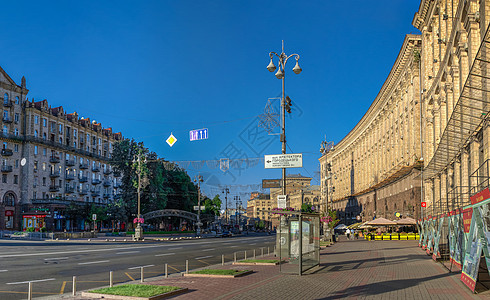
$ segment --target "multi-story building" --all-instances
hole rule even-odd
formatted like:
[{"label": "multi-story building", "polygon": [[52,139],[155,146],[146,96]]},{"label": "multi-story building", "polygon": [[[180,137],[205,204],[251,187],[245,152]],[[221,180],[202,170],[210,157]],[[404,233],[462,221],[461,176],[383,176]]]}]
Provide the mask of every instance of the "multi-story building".
[{"label": "multi-story building", "polygon": [[[376,216],[394,218],[394,213],[416,217],[439,214],[469,204],[469,196],[488,185],[488,161],[490,157],[490,135],[489,122],[490,110],[488,90],[490,66],[486,47],[490,41],[490,1],[486,0],[422,0],[411,24],[421,31],[421,35],[407,35],[391,72],[371,106],[361,120],[342,141],[320,158],[322,177],[322,196],[332,201],[332,205],[348,223],[358,215],[366,221]],[[423,198],[428,207],[421,212],[420,203]]]},{"label": "multi-story building", "polygon": [[272,209],[272,205],[270,197],[271,195],[257,192],[252,192],[250,198],[247,203],[247,216],[251,222],[265,221],[270,222],[270,210]]},{"label": "multi-story building", "polygon": [[[65,209],[71,204],[79,204],[94,203],[102,206],[112,201],[114,192],[118,182],[109,163],[114,143],[122,139],[121,133],[113,133],[111,128],[102,128],[101,124],[86,118],[79,118],[77,113],[67,114],[62,107],[51,108],[46,100],[36,102],[27,98],[26,82],[24,76],[20,86],[15,83],[1,67],[0,70],[0,94],[3,98],[3,114],[0,137],[2,144],[2,162],[1,169],[2,177],[0,193],[1,200],[0,213],[6,217],[0,219],[0,229],[43,228],[58,230],[84,227],[82,220],[70,219],[65,215]],[[71,224],[78,221],[79,224]]]}]

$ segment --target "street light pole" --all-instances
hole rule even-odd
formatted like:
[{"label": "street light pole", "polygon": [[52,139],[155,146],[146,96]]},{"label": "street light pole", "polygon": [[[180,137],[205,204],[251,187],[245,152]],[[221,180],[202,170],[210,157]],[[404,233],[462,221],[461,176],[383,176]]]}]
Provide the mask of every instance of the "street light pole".
[{"label": "street light pole", "polygon": [[227,225],[228,223],[228,218],[227,201],[227,196],[229,192],[229,190],[230,189],[226,188],[221,192],[224,193],[225,193],[225,219]]},{"label": "street light pole", "polygon": [[[138,177],[137,196],[137,225],[135,229],[135,240],[143,240],[143,231],[141,225],[141,201],[140,197],[141,181],[141,152],[138,152],[137,160],[133,160],[133,164],[137,162],[136,173]],[[145,161],[146,163],[146,159],[145,157]]]},{"label": "street light pole", "polygon": [[[296,64],[292,71],[296,74],[300,74],[302,70],[298,63],[300,56],[297,54],[286,55],[284,52],[284,41],[282,41],[282,51],[279,55],[275,52],[270,52],[269,55],[271,60],[267,68],[271,72],[275,71],[276,67],[273,62],[274,54],[279,60],[279,68],[275,75],[277,78],[282,80],[281,114],[282,112],[281,121],[281,134],[280,138],[282,145],[282,154],[286,154],[286,144],[285,121],[285,117],[286,109],[289,113],[291,112],[290,108],[291,104],[289,97],[287,97],[289,103],[286,103],[285,88],[285,66],[289,58],[295,57],[296,61]],[[282,167],[282,194],[286,196],[286,169]]]},{"label": "street light pole", "polygon": [[201,232],[201,227],[200,229],[201,224],[200,217],[201,208],[200,203],[200,183],[203,182],[203,178],[201,175],[197,175],[193,182],[197,182],[198,188],[198,207],[197,224],[198,228],[197,229],[197,235],[199,236]]}]

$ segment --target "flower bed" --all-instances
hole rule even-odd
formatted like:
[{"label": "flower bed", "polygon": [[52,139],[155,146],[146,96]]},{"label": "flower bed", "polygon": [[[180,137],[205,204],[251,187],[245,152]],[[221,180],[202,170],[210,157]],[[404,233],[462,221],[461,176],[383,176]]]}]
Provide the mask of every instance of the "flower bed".
[{"label": "flower bed", "polygon": [[189,289],[171,286],[146,285],[134,284],[125,284],[112,287],[104,288],[82,292],[82,297],[95,297],[109,299],[122,299],[126,300],[137,299],[142,299],[155,300],[162,299],[186,292]]}]

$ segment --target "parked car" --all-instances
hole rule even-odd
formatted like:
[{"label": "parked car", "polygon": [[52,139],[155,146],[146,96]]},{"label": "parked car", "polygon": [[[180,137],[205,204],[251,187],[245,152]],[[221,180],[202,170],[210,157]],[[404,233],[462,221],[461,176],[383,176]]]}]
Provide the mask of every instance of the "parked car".
[{"label": "parked car", "polygon": [[232,237],[232,233],[229,231],[224,231],[221,233],[221,237]]}]

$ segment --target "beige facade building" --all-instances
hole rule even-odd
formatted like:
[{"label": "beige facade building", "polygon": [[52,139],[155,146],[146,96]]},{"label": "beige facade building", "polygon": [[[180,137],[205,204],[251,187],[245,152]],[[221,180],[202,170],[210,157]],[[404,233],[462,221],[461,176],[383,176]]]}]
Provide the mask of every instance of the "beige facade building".
[{"label": "beige facade building", "polygon": [[51,108],[46,100],[36,102],[28,100],[25,77],[19,87],[2,68],[0,68],[0,94],[3,100],[2,130],[0,136],[2,144],[2,164],[1,169],[2,177],[0,191],[2,191],[0,213],[4,218],[0,218],[0,229],[18,229],[32,227],[38,229],[43,227],[56,230],[71,229],[75,225],[79,230],[84,224],[70,224],[63,211],[72,203],[79,204],[94,203],[98,205],[104,205],[113,201],[114,189],[120,184],[108,164],[115,142],[122,139],[121,133],[113,133],[111,128],[105,128],[99,123],[78,117],[77,113],[67,114],[62,107]]},{"label": "beige facade building", "polygon": [[[470,196],[488,185],[488,160],[490,156],[489,101],[490,59],[486,57],[490,36],[488,32],[490,20],[490,0],[455,1],[443,0],[422,0],[411,24],[421,31],[421,35],[407,35],[397,58],[388,77],[371,106],[361,120],[346,137],[320,158],[322,181],[322,199],[339,212],[345,222],[353,222],[358,215],[365,221],[379,215],[393,219],[396,212],[417,218],[443,213],[468,204]],[[421,198],[427,203],[427,209],[421,211]]]},{"label": "beige facade building", "polygon": [[261,220],[269,222],[271,217],[270,212],[272,208],[272,203],[269,194],[265,194],[257,192],[252,192],[250,198],[247,202],[247,217],[249,220],[249,222],[253,222]]}]

